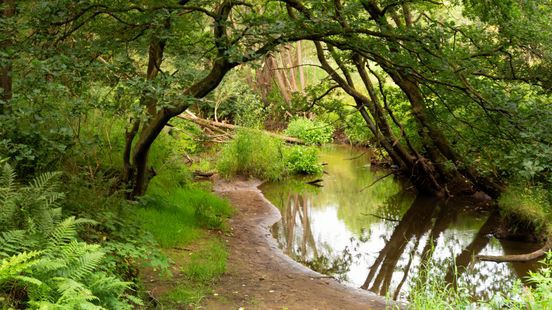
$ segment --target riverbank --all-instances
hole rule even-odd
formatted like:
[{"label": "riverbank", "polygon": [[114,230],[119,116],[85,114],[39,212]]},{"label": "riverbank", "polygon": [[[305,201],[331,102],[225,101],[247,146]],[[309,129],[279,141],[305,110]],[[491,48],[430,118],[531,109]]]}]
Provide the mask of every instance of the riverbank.
[{"label": "riverbank", "polygon": [[260,309],[384,309],[386,305],[384,298],[362,290],[348,287],[331,278],[313,271],[294,261],[283,253],[277,246],[269,231],[269,227],[279,220],[281,215],[275,207],[265,198],[257,187],[261,182],[239,179],[232,181],[216,180],[214,190],[218,195],[227,199],[236,209],[236,213],[230,221],[232,234],[224,238],[229,250],[227,271],[220,279],[215,287],[214,292],[204,303],[205,309],[227,309],[231,308]]}]

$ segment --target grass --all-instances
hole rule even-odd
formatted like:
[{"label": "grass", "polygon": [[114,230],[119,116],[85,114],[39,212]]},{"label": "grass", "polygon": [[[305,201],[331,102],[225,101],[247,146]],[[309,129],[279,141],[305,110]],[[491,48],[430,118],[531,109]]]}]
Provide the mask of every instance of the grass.
[{"label": "grass", "polygon": [[501,211],[504,216],[513,216],[526,223],[532,224],[536,229],[538,231],[550,234],[552,231],[552,209],[551,211],[552,199],[551,194],[539,187],[512,186],[500,196],[498,201]]},{"label": "grass", "polygon": [[291,174],[312,174],[314,175],[322,173],[322,166],[318,161],[318,151],[315,147],[297,146],[289,147],[284,145],[282,141],[276,138],[272,137],[261,131],[249,129],[241,129],[236,134],[231,142],[226,145],[222,150],[217,165],[218,172],[224,177],[227,178],[239,175],[271,181],[278,181]]},{"label": "grass", "polygon": [[282,141],[276,138],[272,137],[261,131],[249,129],[241,129],[236,132],[233,140],[223,148],[217,166],[219,173],[224,177],[228,178],[239,174],[248,177],[255,177],[264,180],[269,180],[273,181],[282,179],[285,174],[286,166]]},{"label": "grass", "polygon": [[210,239],[207,245],[198,251],[192,253],[190,264],[184,269],[185,273],[188,278],[202,283],[208,283],[221,276],[226,270],[228,254],[227,248],[223,242],[217,239]]},{"label": "grass", "polygon": [[232,209],[227,201],[219,198],[213,194],[200,189],[183,188],[169,189],[165,195],[161,196],[157,191],[162,189],[155,188],[150,191],[156,193],[151,196],[144,197],[141,201],[141,205],[137,210],[136,214],[137,218],[147,230],[151,232],[159,244],[164,248],[168,248],[181,245],[186,245],[202,236],[204,229],[225,229],[225,218],[229,217],[232,213]]},{"label": "grass", "polygon": [[510,291],[505,294],[497,294],[490,300],[474,300],[470,295],[465,283],[459,282],[457,289],[451,285],[446,283],[441,277],[430,273],[431,267],[427,266],[423,266],[419,276],[412,287],[407,301],[409,309],[455,309],[538,309],[552,309],[552,252],[549,252],[544,260],[541,261],[542,267],[536,272],[529,272],[528,281],[533,285],[530,287],[524,287],[520,280],[515,283]]}]

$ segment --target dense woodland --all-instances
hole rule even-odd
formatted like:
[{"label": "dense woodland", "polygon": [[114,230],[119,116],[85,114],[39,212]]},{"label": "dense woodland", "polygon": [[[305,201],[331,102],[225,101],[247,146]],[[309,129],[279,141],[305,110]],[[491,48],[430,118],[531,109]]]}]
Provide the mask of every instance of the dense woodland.
[{"label": "dense woodland", "polygon": [[[419,194],[443,198],[465,196],[487,201],[500,210],[503,238],[520,231],[545,245],[531,254],[480,258],[499,261],[525,260],[544,257],[552,244],[552,4],[551,0],[263,0],[27,1],[1,0],[0,43],[0,304],[2,308],[101,309],[172,307],[179,303],[199,306],[225,268],[228,254],[215,232],[226,233],[233,207],[210,192],[211,183],[196,181],[215,172],[223,178],[245,176],[277,181],[295,174],[321,175],[323,169],[317,159],[317,146],[334,141],[369,148],[372,162],[409,181]],[[174,284],[175,292],[160,299],[147,295],[144,273],[168,278],[176,259],[170,249],[200,243]],[[545,308],[552,304],[549,255],[548,269],[536,275],[534,292],[487,307]],[[454,305],[450,292],[443,288],[440,297],[444,305]],[[410,300],[421,309],[422,292]]]}]

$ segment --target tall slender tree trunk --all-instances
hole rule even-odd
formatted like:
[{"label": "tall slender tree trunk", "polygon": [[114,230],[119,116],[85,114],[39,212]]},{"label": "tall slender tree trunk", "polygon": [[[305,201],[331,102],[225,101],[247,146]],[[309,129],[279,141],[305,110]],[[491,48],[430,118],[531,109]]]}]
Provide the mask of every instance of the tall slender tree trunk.
[{"label": "tall slender tree trunk", "polygon": [[[10,109],[9,102],[12,98],[12,61],[9,57],[2,60],[3,64],[2,62],[0,69],[0,86],[2,89],[2,93],[0,97],[0,114],[6,113],[5,112]],[[16,7],[15,0],[0,0],[0,5],[4,6],[4,9],[2,13],[2,19],[6,19],[10,18],[14,16],[16,11]],[[6,39],[0,42],[0,50],[5,51],[10,48],[13,44],[11,37],[12,33],[5,33]]]},{"label": "tall slender tree trunk", "polygon": [[297,62],[299,74],[300,87],[300,91],[304,94],[306,86],[306,82],[304,70],[303,66],[302,47],[301,41],[297,41],[296,46]]}]

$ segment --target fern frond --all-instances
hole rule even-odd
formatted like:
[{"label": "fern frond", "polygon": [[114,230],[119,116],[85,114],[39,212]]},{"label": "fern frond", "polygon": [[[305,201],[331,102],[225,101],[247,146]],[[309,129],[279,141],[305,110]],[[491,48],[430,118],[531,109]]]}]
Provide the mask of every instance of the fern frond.
[{"label": "fern frond", "polygon": [[67,273],[67,276],[73,279],[81,280],[86,277],[91,275],[99,265],[103,258],[105,254],[99,250],[99,245],[89,245],[82,243],[79,245],[82,247],[86,246],[87,253],[77,258],[74,263],[69,266],[70,268]]},{"label": "fern frond", "polygon": [[0,283],[14,278],[15,277],[20,276],[20,274],[28,270],[32,267],[38,263],[37,257],[42,254],[40,251],[33,251],[29,252],[24,252],[6,259],[3,259],[0,263]]},{"label": "fern frond", "polygon": [[28,236],[24,230],[11,230],[0,234],[0,258],[5,257],[9,257],[18,254],[22,252],[28,251],[34,248],[35,244],[34,240]]},{"label": "fern frond", "polygon": [[45,172],[35,177],[28,186],[37,190],[47,189],[52,189],[52,191],[56,191],[55,190],[59,184],[58,180],[56,179],[62,174],[59,172]]},{"label": "fern frond", "polygon": [[49,243],[48,248],[52,249],[70,241],[75,239],[77,234],[76,227],[76,220],[74,216],[67,218],[58,224],[51,233],[49,237]]},{"label": "fern frond", "polygon": [[16,179],[15,169],[10,166],[9,164],[5,163],[0,171],[0,199],[4,200],[9,199],[11,195],[13,195],[15,187],[15,177]]}]

